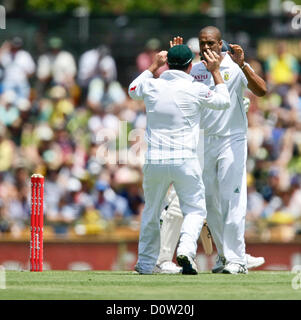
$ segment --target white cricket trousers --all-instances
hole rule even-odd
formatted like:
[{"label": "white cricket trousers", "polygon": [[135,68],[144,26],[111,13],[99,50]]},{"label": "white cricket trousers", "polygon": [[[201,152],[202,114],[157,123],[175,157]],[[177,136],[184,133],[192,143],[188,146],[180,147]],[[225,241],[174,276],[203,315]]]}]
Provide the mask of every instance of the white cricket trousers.
[{"label": "white cricket trousers", "polygon": [[205,158],[203,176],[205,187],[207,215],[207,222],[213,237],[219,255],[225,257],[227,261],[243,264],[246,264],[245,251],[245,240],[244,240],[247,199],[246,171],[247,149],[247,139],[245,135],[238,134],[227,137],[205,136],[204,145]]},{"label": "white cricket trousers", "polygon": [[202,171],[198,159],[188,159],[179,164],[145,164],[143,168],[143,185],[145,202],[145,206],[142,214],[139,238],[137,267],[140,273],[151,273],[155,266],[160,250],[160,216],[164,203],[164,199],[170,184],[173,184],[179,198],[179,202],[184,218],[181,230],[177,255],[187,255],[194,258],[197,250],[197,243],[206,215],[205,192],[202,177]]},{"label": "white cricket trousers", "polygon": [[[247,144],[247,137],[240,135],[236,135],[229,137],[221,137],[205,136],[204,147],[204,161],[203,180],[205,187],[207,217],[207,221],[215,243],[219,255],[224,257],[229,261],[245,264],[245,243],[244,239],[246,207],[247,201],[246,172]],[[180,209],[178,200],[172,188],[167,212],[164,215],[161,230],[161,247],[160,254],[158,258],[158,264],[167,261],[171,261],[179,238],[180,231],[180,226],[182,222]]]}]

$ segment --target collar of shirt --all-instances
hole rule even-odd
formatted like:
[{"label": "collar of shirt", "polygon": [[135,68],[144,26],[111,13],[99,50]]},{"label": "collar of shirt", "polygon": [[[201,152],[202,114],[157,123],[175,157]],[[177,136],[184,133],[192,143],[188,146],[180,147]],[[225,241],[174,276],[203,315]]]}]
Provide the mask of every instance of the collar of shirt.
[{"label": "collar of shirt", "polygon": [[169,80],[180,79],[186,79],[189,81],[193,82],[194,80],[194,78],[190,75],[183,71],[177,70],[165,70],[160,76],[161,79]]},{"label": "collar of shirt", "polygon": [[229,65],[231,63],[233,63],[233,61],[229,55],[230,54],[224,53],[221,54],[224,56],[221,62],[220,67],[225,67]]}]

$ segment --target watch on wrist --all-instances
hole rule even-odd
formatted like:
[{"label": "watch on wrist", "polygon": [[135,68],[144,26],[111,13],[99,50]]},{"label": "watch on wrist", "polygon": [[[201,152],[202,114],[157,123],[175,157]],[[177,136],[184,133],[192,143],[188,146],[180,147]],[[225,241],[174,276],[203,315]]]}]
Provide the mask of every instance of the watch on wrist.
[{"label": "watch on wrist", "polygon": [[239,67],[243,70],[247,65],[245,61],[241,67]]}]

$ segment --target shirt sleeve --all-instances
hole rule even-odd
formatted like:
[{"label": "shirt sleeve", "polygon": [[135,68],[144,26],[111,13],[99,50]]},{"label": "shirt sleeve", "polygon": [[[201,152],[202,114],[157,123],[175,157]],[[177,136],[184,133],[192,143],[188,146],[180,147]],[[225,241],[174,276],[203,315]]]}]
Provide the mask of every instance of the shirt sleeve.
[{"label": "shirt sleeve", "polygon": [[[240,73],[242,82],[245,87],[249,86],[248,85],[248,81],[245,75],[241,69],[240,68]],[[246,66],[248,66],[254,73],[254,71],[250,65],[251,64],[249,64],[245,62]]]},{"label": "shirt sleeve", "polygon": [[143,91],[143,87],[146,79],[151,78],[153,78],[153,73],[148,70],[146,70],[137,77],[129,86],[128,92],[130,97],[135,100],[142,100],[144,92]]},{"label": "shirt sleeve", "polygon": [[230,107],[230,97],[226,84],[223,83],[221,84],[216,85],[215,90],[210,90],[210,88],[204,85],[203,85],[199,96],[201,105],[208,108],[217,110],[221,110],[226,109]]}]

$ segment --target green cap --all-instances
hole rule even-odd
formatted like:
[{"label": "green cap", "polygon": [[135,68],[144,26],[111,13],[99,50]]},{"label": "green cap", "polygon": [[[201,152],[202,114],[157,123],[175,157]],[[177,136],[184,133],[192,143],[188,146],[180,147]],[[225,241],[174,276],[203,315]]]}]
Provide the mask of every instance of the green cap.
[{"label": "green cap", "polygon": [[176,45],[169,49],[167,57],[168,64],[174,66],[183,66],[183,67],[187,65],[193,60],[194,56],[194,55],[188,46],[183,44],[181,45]]},{"label": "green cap", "polygon": [[60,49],[62,46],[63,42],[61,38],[55,37],[53,37],[49,39],[49,47],[52,49]]}]

